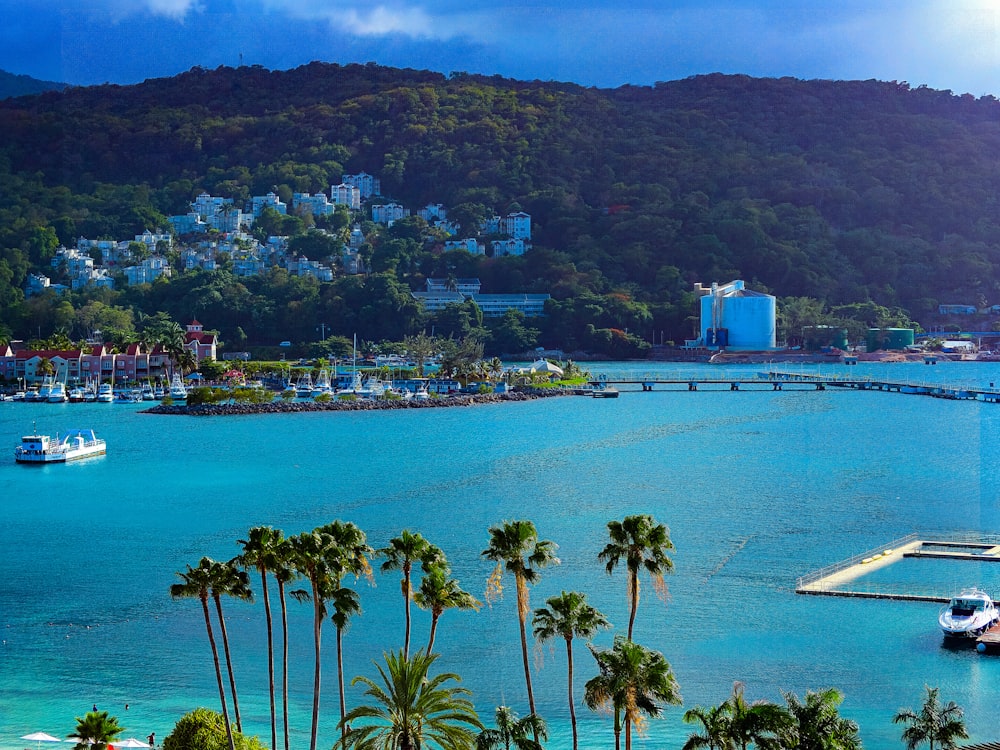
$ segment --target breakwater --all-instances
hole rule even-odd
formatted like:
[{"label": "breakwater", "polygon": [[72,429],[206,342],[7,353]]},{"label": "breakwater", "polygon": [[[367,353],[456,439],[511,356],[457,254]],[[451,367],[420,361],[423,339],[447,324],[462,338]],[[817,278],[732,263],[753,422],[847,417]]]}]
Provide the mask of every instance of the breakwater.
[{"label": "breakwater", "polygon": [[307,401],[278,401],[262,404],[240,404],[236,403],[188,405],[184,404],[158,405],[138,412],[145,414],[200,416],[232,416],[336,411],[368,411],[456,407],[528,401],[540,398],[571,395],[572,391],[553,388],[534,388],[502,393],[470,394],[453,395],[423,399],[342,399],[325,402]]}]

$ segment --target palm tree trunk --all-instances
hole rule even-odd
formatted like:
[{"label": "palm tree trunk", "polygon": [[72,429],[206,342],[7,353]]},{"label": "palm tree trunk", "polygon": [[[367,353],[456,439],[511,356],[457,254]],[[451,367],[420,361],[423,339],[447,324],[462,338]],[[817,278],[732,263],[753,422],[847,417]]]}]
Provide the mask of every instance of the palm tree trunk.
[{"label": "palm tree trunk", "polygon": [[566,638],[568,673],[568,694],[573,742],[573,750],[577,750],[578,744],[577,729],[577,725],[574,702],[573,679],[573,667],[572,638]]},{"label": "palm tree trunk", "polygon": [[[530,715],[535,715],[535,707],[530,673],[528,652],[525,623],[527,612],[522,610],[522,603],[527,597],[526,592],[521,590],[525,585],[521,578],[516,576],[516,585],[518,597],[518,614],[524,672],[525,672]],[[535,742],[538,742],[537,730],[533,728],[533,734]]]},{"label": "palm tree trunk", "polygon": [[340,714],[341,722],[342,738],[346,748],[346,743],[347,729],[345,720],[346,712],[344,677],[342,645],[342,630],[339,626],[337,629],[337,654],[338,672],[339,694]]},{"label": "palm tree trunk", "polygon": [[[630,615],[627,633],[627,637],[628,641],[632,641],[633,628],[637,610],[639,590],[638,571],[630,571],[629,585]],[[626,725],[629,723],[626,719]]]},{"label": "palm tree trunk", "polygon": [[241,719],[234,676],[228,640],[227,632],[221,606],[221,596],[217,594],[213,596],[215,602],[222,635],[229,679],[234,706],[234,712],[237,730],[242,733]]},{"label": "palm tree trunk", "polygon": [[625,740],[625,750],[631,750],[631,722],[630,718],[626,715],[624,722]]},{"label": "palm tree trunk", "polygon": [[314,690],[311,729],[310,750],[316,750],[320,696],[321,678],[321,634],[323,618],[322,611],[322,602],[320,598],[318,587],[314,583],[313,588],[314,618]]},{"label": "palm tree trunk", "polygon": [[403,591],[405,611],[404,659],[408,659],[408,655],[410,639],[411,627],[410,596],[410,566],[408,562],[404,564],[404,571]]},{"label": "palm tree trunk", "polygon": [[275,697],[273,631],[272,617],[270,608],[266,572],[261,568],[261,576],[263,597],[266,620],[268,648],[268,670],[271,728],[271,750],[276,750],[277,746],[276,711]]},{"label": "palm tree trunk", "polygon": [[207,600],[207,596],[201,598],[203,606],[205,621],[213,657],[220,697],[221,706],[230,750],[235,750],[235,746],[229,718],[223,680],[216,642],[214,637]]},{"label": "palm tree trunk", "polygon": [[[282,664],[282,701],[284,746],[285,750],[289,750],[289,728],[288,705],[288,645],[287,610],[284,589],[284,583],[279,577],[278,587],[281,610],[283,643]],[[276,746],[273,750],[277,750]]]},{"label": "palm tree trunk", "polygon": [[427,651],[428,655],[432,653],[435,639],[437,622],[440,615],[441,614],[432,612],[432,620],[430,628],[430,633]]},{"label": "palm tree trunk", "polygon": [[614,722],[615,750],[620,750],[621,724],[621,719],[620,708],[616,706],[615,709]]}]

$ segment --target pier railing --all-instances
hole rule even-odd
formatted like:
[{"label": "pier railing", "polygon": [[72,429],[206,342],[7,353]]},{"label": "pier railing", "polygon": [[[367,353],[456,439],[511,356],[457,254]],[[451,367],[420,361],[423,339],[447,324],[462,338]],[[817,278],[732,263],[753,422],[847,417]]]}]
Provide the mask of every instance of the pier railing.
[{"label": "pier railing", "polygon": [[895,549],[912,543],[921,538],[918,534],[912,533],[853,556],[815,571],[805,574],[797,579],[796,589],[801,589],[816,581],[826,578],[861,563],[864,559],[873,557],[887,549]]}]

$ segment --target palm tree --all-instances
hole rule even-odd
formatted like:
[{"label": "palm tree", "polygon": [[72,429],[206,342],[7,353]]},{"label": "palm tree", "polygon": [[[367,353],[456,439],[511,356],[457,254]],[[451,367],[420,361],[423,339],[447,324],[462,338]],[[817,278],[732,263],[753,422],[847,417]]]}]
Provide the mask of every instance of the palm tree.
[{"label": "palm tree", "polygon": [[[474,729],[482,729],[467,689],[447,685],[453,681],[461,681],[457,674],[445,673],[430,677],[428,671],[438,655],[426,655],[419,649],[410,659],[406,658],[401,652],[385,653],[385,667],[376,664],[382,684],[363,676],[354,677],[352,685],[360,683],[366,686],[365,696],[372,699],[372,704],[357,706],[341,720],[342,736],[335,746],[341,750],[352,748],[359,750],[413,750],[435,746],[454,750],[471,747],[475,738]],[[347,725],[360,719],[364,721],[347,733]]]},{"label": "palm tree", "polygon": [[508,706],[498,706],[495,713],[496,729],[484,729],[476,739],[476,750],[511,750],[512,746],[516,750],[542,750],[542,746],[538,740],[531,738],[536,736],[547,740],[547,729],[544,721],[538,716],[533,714],[521,719]]},{"label": "palm tree", "polygon": [[735,750],[734,744],[730,736],[731,705],[728,700],[716,706],[707,709],[699,705],[685,712],[681,720],[686,723],[700,723],[705,731],[701,734],[693,732],[683,746],[681,750],[701,750],[705,748],[709,750]]},{"label": "palm tree", "polygon": [[528,520],[517,520],[489,528],[490,542],[488,548],[480,554],[497,564],[488,580],[485,598],[488,602],[502,595],[502,577],[504,569],[513,574],[515,581],[523,665],[525,674],[530,714],[536,715],[530,674],[525,623],[530,610],[528,585],[536,582],[540,576],[536,568],[559,563],[559,559],[555,556],[556,544],[547,540],[539,540],[534,524]]},{"label": "palm tree", "polygon": [[287,603],[285,595],[285,586],[296,579],[297,573],[293,563],[294,559],[294,550],[289,539],[285,538],[277,541],[275,545],[271,571],[277,583],[281,613],[282,631],[282,703],[284,744],[285,750],[289,750],[288,679],[288,644]]},{"label": "palm tree", "polygon": [[116,717],[111,717],[107,711],[90,711],[83,717],[76,717],[77,724],[74,734],[69,737],[77,740],[73,750],[107,750],[109,744],[115,741],[125,729],[119,725]]},{"label": "palm tree", "polygon": [[430,610],[432,615],[429,639],[426,653],[433,653],[437,624],[440,617],[445,610],[453,608],[467,610],[477,610],[482,604],[470,594],[461,589],[457,580],[449,577],[449,568],[443,564],[432,564],[422,578],[419,590],[414,593],[414,600],[418,607]]},{"label": "palm tree", "polygon": [[236,561],[231,560],[227,562],[213,562],[211,570],[211,589],[210,593],[215,603],[223,641],[225,658],[234,706],[234,713],[237,731],[242,733],[242,725],[225,620],[223,614],[221,600],[222,595],[245,601],[252,601],[253,595],[249,585],[249,579],[247,573],[238,568]]},{"label": "palm tree", "polygon": [[208,605],[209,594],[212,583],[212,575],[215,562],[211,558],[202,557],[197,568],[187,567],[187,572],[178,572],[177,575],[182,579],[182,583],[173,584],[170,588],[170,597],[175,598],[198,598],[202,604],[207,632],[212,652],[217,679],[223,718],[225,723],[230,750],[235,750],[225,694],[220,662],[211,622]]},{"label": "palm tree", "polygon": [[277,750],[277,727],[275,695],[273,627],[267,578],[268,570],[275,568],[278,564],[276,552],[283,539],[282,531],[266,526],[258,526],[249,530],[247,539],[237,541],[243,548],[243,553],[240,557],[240,564],[247,568],[255,568],[260,574],[267,629],[267,654],[271,727],[271,748]]},{"label": "palm tree", "polygon": [[942,750],[950,750],[956,746],[956,740],[968,738],[963,717],[964,713],[962,708],[952,701],[942,706],[939,697],[939,688],[925,686],[926,696],[919,714],[910,709],[904,709],[897,713],[893,720],[894,723],[904,723],[908,725],[902,734],[902,739],[906,744],[908,750],[913,750],[926,741],[930,750],[934,750],[936,742]]},{"label": "palm tree", "polygon": [[404,529],[399,536],[390,539],[388,546],[378,550],[375,555],[387,558],[380,568],[383,573],[399,569],[402,573],[401,589],[404,600],[405,614],[405,631],[403,651],[404,658],[408,656],[411,630],[410,600],[412,595],[411,572],[413,561],[421,561],[426,567],[441,551],[419,534]]},{"label": "palm tree", "polygon": [[624,720],[626,750],[631,750],[631,727],[635,725],[637,733],[643,731],[644,715],[655,718],[662,712],[661,703],[681,704],[679,689],[669,664],[659,652],[652,651],[619,635],[615,638],[613,648],[601,651],[590,647],[599,667],[599,674],[585,684],[585,704],[593,710],[610,705],[614,712],[615,749],[619,750],[622,725]]},{"label": "palm tree", "polygon": [[585,594],[564,591],[559,595],[547,599],[547,607],[535,610],[533,621],[535,638],[542,642],[560,636],[565,640],[567,656],[569,706],[573,739],[573,749],[577,750],[578,742],[573,683],[573,662],[572,639],[576,636],[590,640],[600,629],[610,628],[610,624],[601,612],[587,603]]},{"label": "palm tree", "polygon": [[800,701],[793,693],[783,693],[792,722],[786,744],[796,750],[861,750],[858,724],[839,715],[838,707],[844,698],[838,690],[831,688],[816,692],[807,691],[804,701]]},{"label": "palm tree", "polygon": [[666,593],[665,574],[672,572],[674,564],[666,553],[674,549],[666,526],[659,524],[649,515],[631,515],[620,522],[612,521],[608,523],[610,541],[598,556],[599,560],[605,563],[609,576],[623,559],[628,572],[628,595],[630,613],[627,637],[631,641],[639,597],[639,572],[641,568],[650,575],[655,591],[664,597]]},{"label": "palm tree", "polygon": [[752,744],[758,747],[769,747],[778,743],[781,736],[788,731],[792,724],[791,716],[784,708],[773,703],[764,701],[747,702],[744,695],[744,685],[740,682],[735,682],[732,693],[728,700],[730,716],[729,738],[733,745],[741,750],[745,750]]}]

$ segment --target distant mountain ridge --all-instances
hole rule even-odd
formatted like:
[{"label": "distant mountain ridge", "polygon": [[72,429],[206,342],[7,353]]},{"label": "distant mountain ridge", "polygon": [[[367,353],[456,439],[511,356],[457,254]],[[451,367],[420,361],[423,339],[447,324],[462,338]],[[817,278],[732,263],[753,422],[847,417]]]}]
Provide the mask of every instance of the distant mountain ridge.
[{"label": "distant mountain ridge", "polygon": [[41,80],[25,75],[14,74],[0,69],[0,99],[4,99],[21,96],[38,94],[48,91],[57,91],[66,89],[69,84]]}]

